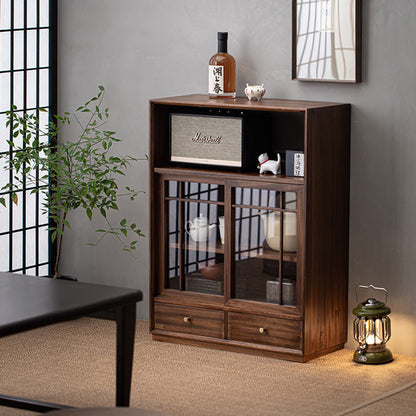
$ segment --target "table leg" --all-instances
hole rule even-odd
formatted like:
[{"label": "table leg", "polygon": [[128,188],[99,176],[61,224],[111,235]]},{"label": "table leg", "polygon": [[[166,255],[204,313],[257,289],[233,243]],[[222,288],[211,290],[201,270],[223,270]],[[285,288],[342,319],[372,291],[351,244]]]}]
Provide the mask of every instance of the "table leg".
[{"label": "table leg", "polygon": [[27,410],[35,412],[44,413],[48,412],[52,410],[59,410],[70,409],[73,407],[58,404],[40,401],[34,400],[18,397],[4,395],[0,395],[0,406],[4,406],[21,409]]},{"label": "table leg", "polygon": [[116,372],[116,406],[124,406],[128,407],[130,403],[131,380],[132,372],[133,357],[136,319],[136,303],[131,303],[118,308],[116,312],[117,330],[117,341]]}]

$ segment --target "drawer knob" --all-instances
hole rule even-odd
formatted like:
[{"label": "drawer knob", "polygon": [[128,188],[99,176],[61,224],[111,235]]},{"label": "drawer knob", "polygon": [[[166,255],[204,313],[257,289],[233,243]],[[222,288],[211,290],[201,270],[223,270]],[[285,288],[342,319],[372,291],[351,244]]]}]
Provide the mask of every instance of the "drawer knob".
[{"label": "drawer knob", "polygon": [[183,319],[184,322],[187,323],[191,322],[191,317],[187,316],[186,315]]},{"label": "drawer knob", "polygon": [[262,327],[259,328],[259,333],[263,334],[264,333],[266,332],[266,328]]}]

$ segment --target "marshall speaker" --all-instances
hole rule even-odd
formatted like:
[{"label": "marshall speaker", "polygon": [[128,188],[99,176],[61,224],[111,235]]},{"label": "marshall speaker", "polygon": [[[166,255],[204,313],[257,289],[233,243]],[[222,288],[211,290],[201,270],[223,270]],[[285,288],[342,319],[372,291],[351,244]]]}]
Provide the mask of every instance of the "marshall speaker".
[{"label": "marshall speaker", "polygon": [[230,115],[217,115],[222,110],[212,109],[205,114],[170,113],[170,162],[180,165],[211,166],[228,168],[241,171],[255,171],[258,163],[257,158],[259,154],[264,152],[265,135],[265,119],[260,115],[246,114],[242,112],[226,112]]}]

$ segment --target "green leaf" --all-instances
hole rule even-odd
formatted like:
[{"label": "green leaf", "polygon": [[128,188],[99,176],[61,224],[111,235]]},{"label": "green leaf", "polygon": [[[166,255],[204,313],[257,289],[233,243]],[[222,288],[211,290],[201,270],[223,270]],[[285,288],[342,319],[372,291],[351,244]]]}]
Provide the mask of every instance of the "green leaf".
[{"label": "green leaf", "polygon": [[15,205],[18,205],[18,197],[16,193],[12,193],[11,197],[12,201]]},{"label": "green leaf", "polygon": [[104,208],[100,208],[100,212],[103,217],[106,218],[106,210],[105,212]]},{"label": "green leaf", "polygon": [[2,204],[5,208],[6,206],[5,198],[4,197],[0,197],[0,204]]},{"label": "green leaf", "polygon": [[125,225],[126,227],[127,222],[126,218],[122,219],[120,222],[120,226],[124,227]]},{"label": "green leaf", "polygon": [[63,225],[64,225],[70,229],[71,229],[70,223],[66,220],[63,219],[62,221]]},{"label": "green leaf", "polygon": [[86,213],[90,221],[92,218],[92,212],[90,208],[87,208],[86,211]]},{"label": "green leaf", "polygon": [[127,230],[123,228],[121,228],[120,230],[126,237],[127,235]]}]

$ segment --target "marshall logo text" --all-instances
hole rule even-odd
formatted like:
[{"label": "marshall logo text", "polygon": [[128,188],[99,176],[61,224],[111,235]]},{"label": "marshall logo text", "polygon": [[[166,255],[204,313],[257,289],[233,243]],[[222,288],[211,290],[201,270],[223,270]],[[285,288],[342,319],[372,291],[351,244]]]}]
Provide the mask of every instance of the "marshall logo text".
[{"label": "marshall logo text", "polygon": [[215,144],[220,144],[221,142],[222,137],[220,136],[215,137],[211,136],[205,136],[201,134],[203,133],[197,132],[193,138],[192,137],[192,142],[200,143]]}]

